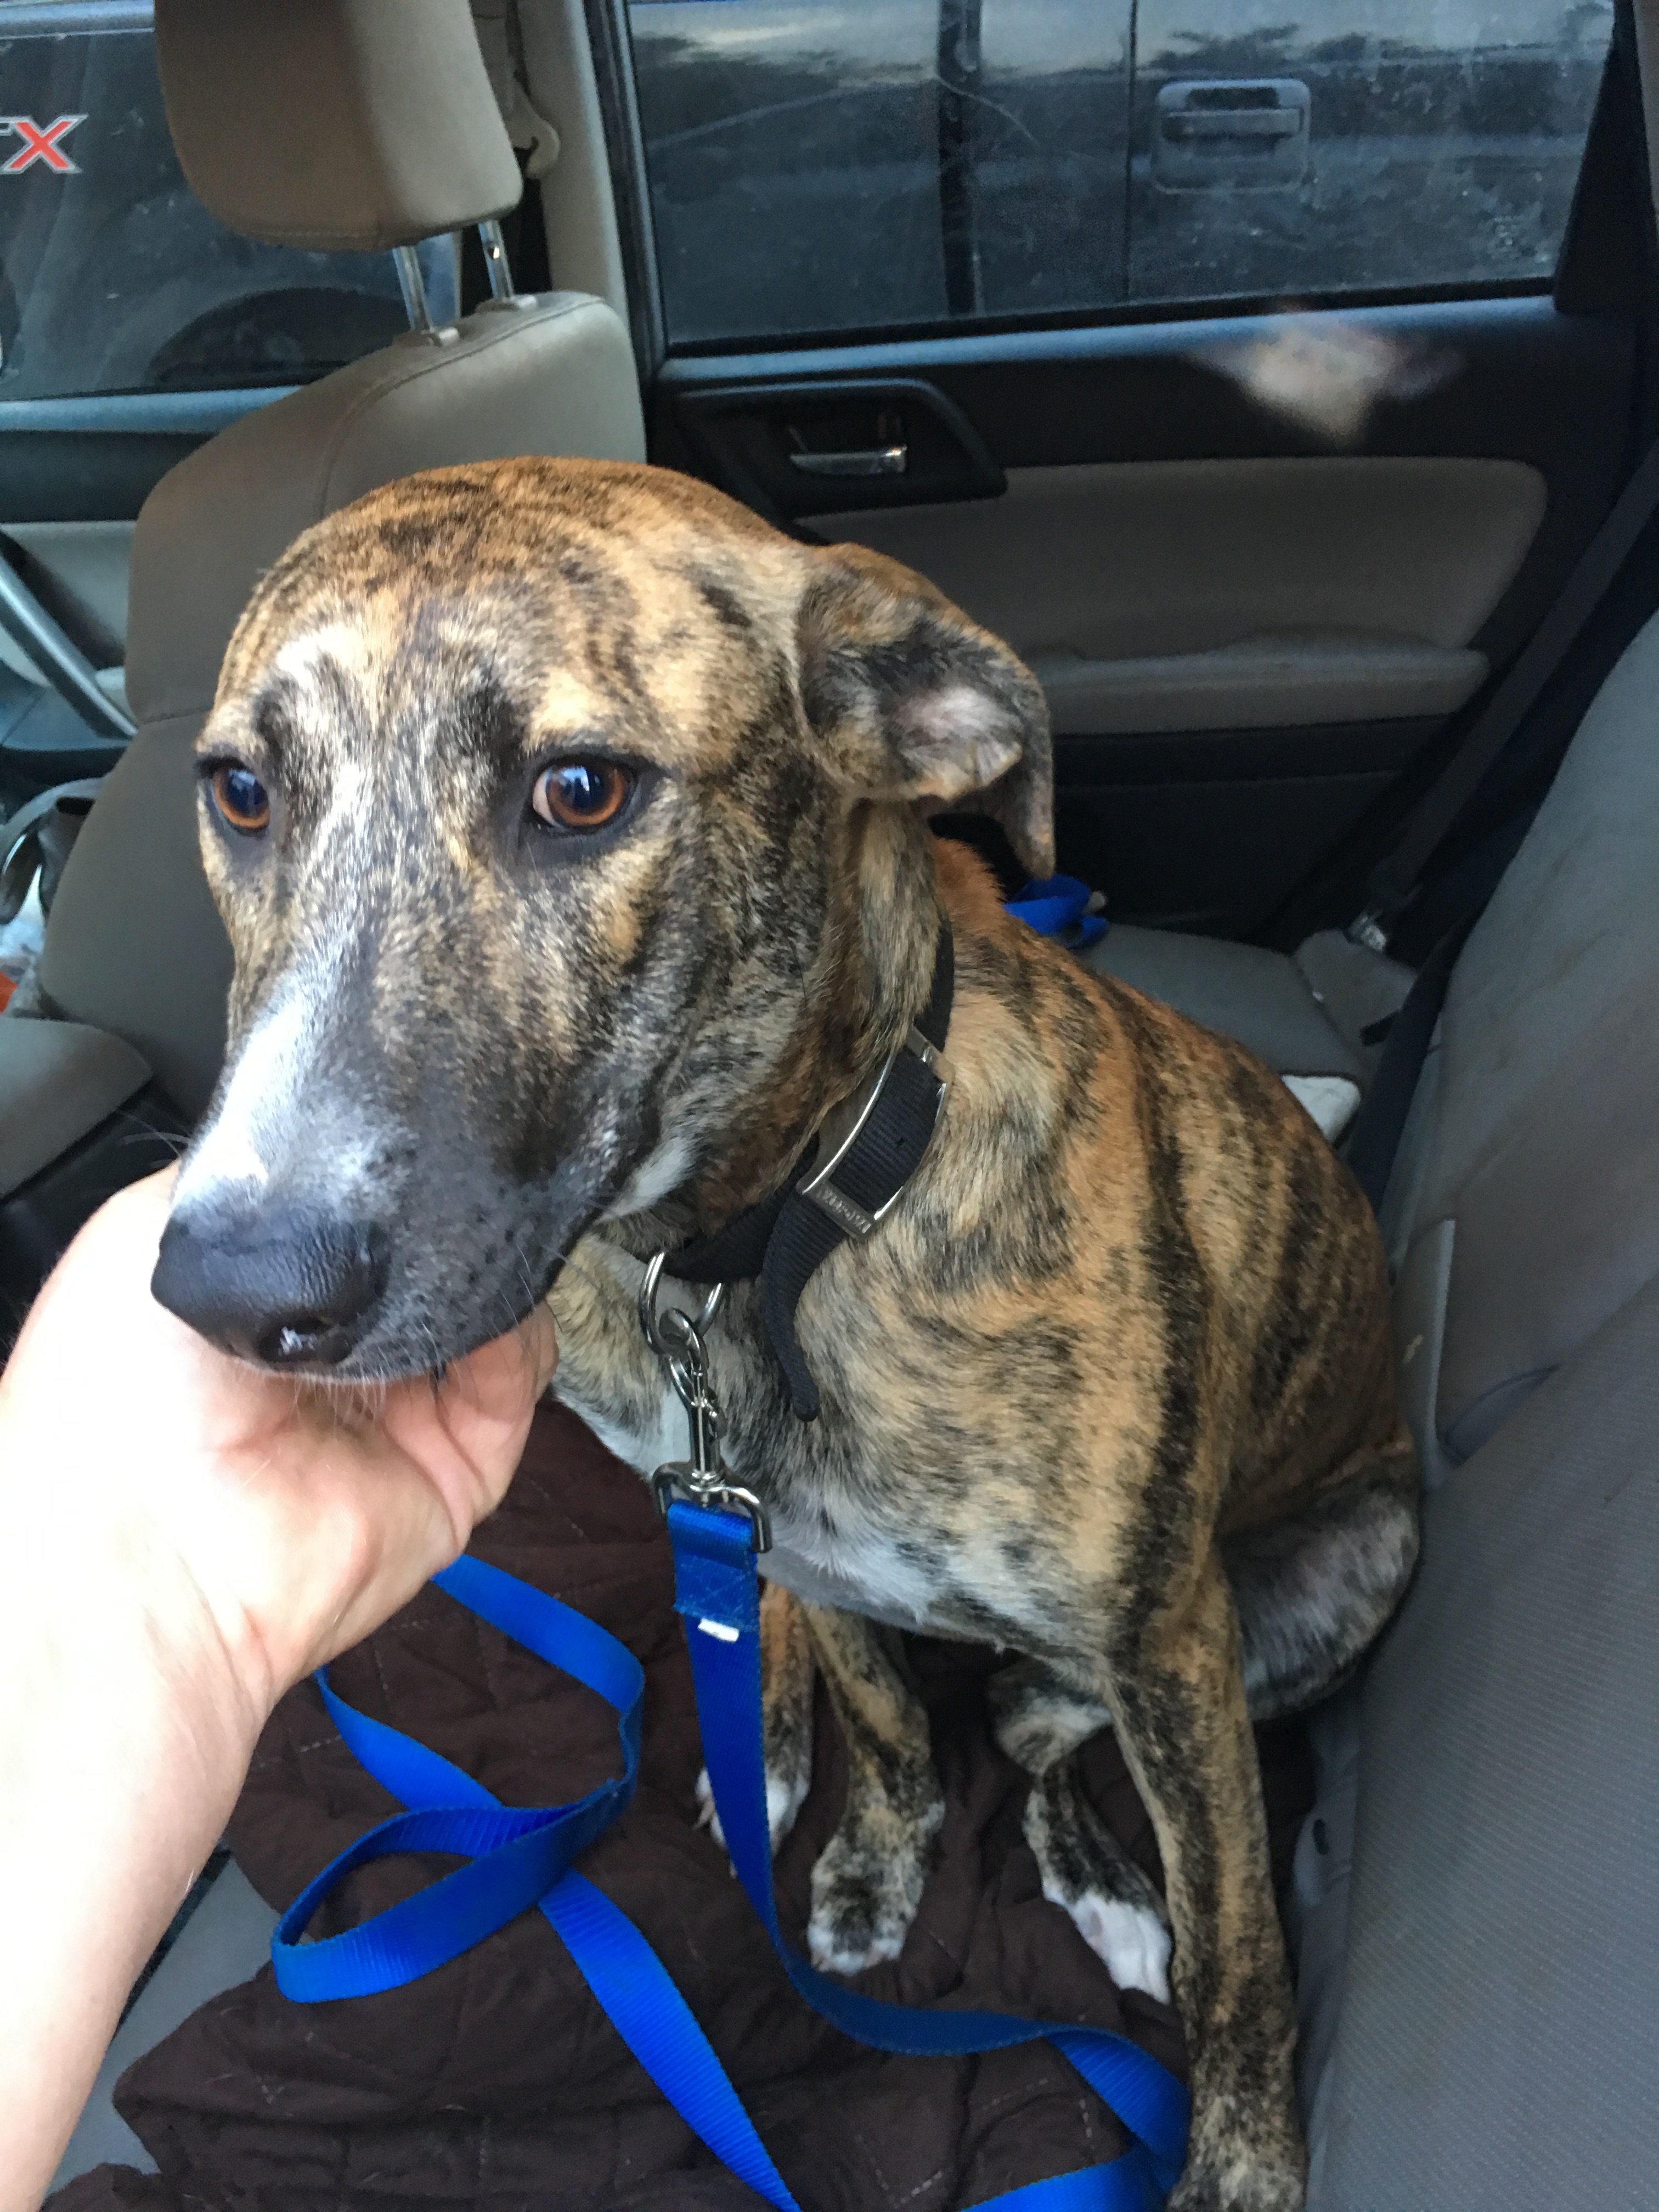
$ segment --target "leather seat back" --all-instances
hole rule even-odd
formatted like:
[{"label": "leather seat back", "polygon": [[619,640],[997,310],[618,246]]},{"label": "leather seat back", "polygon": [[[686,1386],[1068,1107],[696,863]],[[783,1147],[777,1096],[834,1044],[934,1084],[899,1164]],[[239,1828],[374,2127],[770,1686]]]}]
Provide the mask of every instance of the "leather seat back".
[{"label": "leather seat back", "polygon": [[[87,820],[56,896],[39,977],[50,1011],[120,1036],[138,1048],[170,1097],[192,1118],[207,1103],[222,1060],[230,954],[198,856],[193,742],[211,705],[223,650],[257,579],[305,527],[380,484],[422,468],[532,453],[643,460],[643,426],[629,336],[610,307],[585,295],[556,294],[492,302],[455,325],[418,331],[242,419],[171,471],[147,500],[134,534],[126,684],[139,731]],[[187,175],[222,219],[264,237],[315,246],[397,245],[488,218],[517,194],[519,178],[463,0],[157,0],[156,29],[170,120]],[[368,148],[337,173],[306,141],[320,112],[336,137],[355,131]]]}]

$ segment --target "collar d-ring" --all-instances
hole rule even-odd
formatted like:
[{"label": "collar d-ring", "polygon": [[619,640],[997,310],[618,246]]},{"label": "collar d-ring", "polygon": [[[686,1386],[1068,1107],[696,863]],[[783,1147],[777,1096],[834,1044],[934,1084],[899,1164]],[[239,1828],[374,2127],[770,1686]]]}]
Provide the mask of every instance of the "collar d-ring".
[{"label": "collar d-ring", "polygon": [[[664,1334],[659,1292],[668,1253],[659,1249],[647,1263],[638,1300],[639,1320],[647,1344],[659,1358],[672,1363],[684,1362],[686,1348],[684,1342],[676,1343]],[[725,1282],[715,1282],[708,1291],[696,1314],[684,1316],[700,1337],[717,1317],[725,1298]],[[683,1310],[671,1305],[667,1310],[677,1313]]]}]

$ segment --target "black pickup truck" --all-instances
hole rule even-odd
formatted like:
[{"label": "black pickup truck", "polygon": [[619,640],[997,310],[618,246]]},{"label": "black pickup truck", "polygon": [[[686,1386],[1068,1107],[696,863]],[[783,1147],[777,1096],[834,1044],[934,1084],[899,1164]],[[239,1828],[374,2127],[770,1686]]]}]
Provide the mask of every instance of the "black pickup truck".
[{"label": "black pickup truck", "polygon": [[1304,0],[902,0],[833,7],[777,0],[635,0],[629,13],[668,320],[678,340],[717,340],[758,331],[835,331],[1233,299],[1322,299],[1429,283],[1534,283],[1552,271],[1612,23],[1608,0],[1520,0],[1504,9]]}]

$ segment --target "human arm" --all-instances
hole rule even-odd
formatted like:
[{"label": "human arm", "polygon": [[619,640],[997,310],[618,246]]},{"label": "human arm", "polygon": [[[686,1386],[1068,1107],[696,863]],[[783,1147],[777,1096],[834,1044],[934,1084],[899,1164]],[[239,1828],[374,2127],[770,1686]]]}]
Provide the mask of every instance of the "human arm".
[{"label": "human arm", "polygon": [[451,1370],[440,1389],[428,1377],[394,1385],[372,1400],[252,1370],[216,1352],[150,1298],[149,1286],[172,1178],[160,1176],[113,1199],[80,1235],[37,1302],[0,1383],[0,1897],[7,1899],[7,1967],[0,1984],[0,2212],[29,2212],[47,2186],[133,1980],[224,1826],[261,1728],[281,1694],[313,1667],[363,1638],[453,1557],[506,1490],[556,1352],[545,1310]]}]

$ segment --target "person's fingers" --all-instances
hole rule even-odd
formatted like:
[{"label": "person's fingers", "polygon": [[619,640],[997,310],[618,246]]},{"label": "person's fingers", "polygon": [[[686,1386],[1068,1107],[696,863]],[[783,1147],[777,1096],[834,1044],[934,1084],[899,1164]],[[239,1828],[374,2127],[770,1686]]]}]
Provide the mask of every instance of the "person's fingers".
[{"label": "person's fingers", "polygon": [[366,1516],[350,1550],[356,1563],[339,1608],[325,1625],[305,1664],[317,1665],[368,1635],[464,1549],[476,1525],[498,1505],[517,1469],[537,1402],[557,1355],[551,1316],[539,1309],[528,1321],[457,1363],[437,1386],[426,1376],[392,1386],[374,1427],[354,1440],[357,1460],[349,1477],[351,1504]]},{"label": "person's fingers", "polygon": [[[326,1517],[337,1519],[328,1562],[319,1560],[316,1586],[331,1589],[332,1602],[320,1615],[311,1608],[305,1646],[270,1644],[276,1694],[308,1671],[363,1640],[416,1595],[426,1581],[459,1555],[473,1523],[456,1503],[467,1488],[449,1469],[434,1471],[428,1454],[417,1464],[382,1430],[353,1438],[338,1482],[324,1481]],[[290,1622],[301,1608],[289,1608]]]},{"label": "person's fingers", "polygon": [[156,1589],[195,1591],[261,1703],[321,1659],[368,1634],[464,1548],[477,1522],[499,1504],[520,1460],[535,1407],[557,1361],[553,1316],[539,1304],[523,1323],[447,1370],[354,1392],[259,1371],[216,1350],[153,1299],[149,1285],[171,1199],[172,1170],[119,1193],[82,1230],[38,1302],[4,1382],[19,1443],[14,1483],[0,1482],[9,1511],[45,1521],[40,1540],[70,1536],[60,1489],[21,1478],[23,1465],[74,1471],[76,1494],[115,1553],[142,1547],[175,1562],[173,1574],[157,1565]]},{"label": "person's fingers", "polygon": [[379,1418],[385,1434],[428,1474],[451,1510],[459,1549],[477,1522],[498,1504],[518,1464],[534,1408],[556,1361],[556,1339],[550,1315],[539,1306],[526,1321],[450,1366],[439,1382],[425,1376],[392,1387]]},{"label": "person's fingers", "polygon": [[558,1364],[559,1351],[556,1327],[551,1310],[545,1303],[539,1303],[521,1326],[534,1359],[538,1380],[538,1394],[544,1392],[555,1376]]}]

